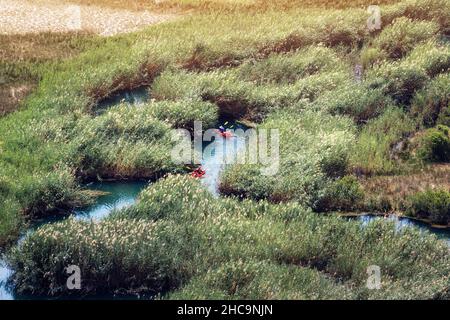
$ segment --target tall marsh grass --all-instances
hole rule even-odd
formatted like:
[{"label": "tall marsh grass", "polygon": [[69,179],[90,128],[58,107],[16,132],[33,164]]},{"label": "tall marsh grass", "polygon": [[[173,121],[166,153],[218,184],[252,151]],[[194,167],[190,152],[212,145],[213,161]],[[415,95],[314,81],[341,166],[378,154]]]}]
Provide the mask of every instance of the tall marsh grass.
[{"label": "tall marsh grass", "polygon": [[[10,262],[14,272],[12,280],[19,292],[60,296],[71,293],[67,290],[65,267],[74,264],[80,266],[84,283],[81,290],[86,294],[111,293],[132,293],[163,294],[181,288],[173,297],[202,297],[271,298],[264,288],[277,278],[282,288],[275,289],[275,296],[290,298],[300,297],[305,298],[321,297],[326,298],[433,298],[444,292],[448,282],[448,247],[434,237],[411,228],[399,232],[394,225],[380,221],[371,223],[363,228],[359,223],[334,216],[327,217],[308,212],[297,204],[273,205],[248,201],[243,204],[247,210],[235,211],[242,204],[231,199],[211,199],[209,211],[193,211],[184,205],[185,199],[172,195],[173,183],[180,189],[190,190],[191,203],[201,202],[205,191],[195,179],[177,176],[149,187],[148,194],[140,199],[141,214],[128,216],[130,209],[103,222],[85,222],[72,219],[41,228],[28,238],[10,254]],[[383,287],[379,290],[367,290],[366,285],[366,268],[375,264],[383,270]],[[157,215],[153,215],[152,201],[165,193],[168,202]],[[233,290],[232,283],[223,278],[229,275],[242,285]],[[292,285],[298,282],[307,285],[298,291]],[[271,281],[265,285],[264,275],[271,275]]]},{"label": "tall marsh grass", "polygon": [[[65,60],[24,61],[24,72],[8,67],[10,77],[39,79],[39,85],[20,110],[0,119],[0,245],[16,238],[26,219],[53,213],[66,213],[90,200],[78,185],[84,179],[109,178],[149,178],[160,174],[185,172],[186,168],[173,164],[169,156],[172,146],[170,131],[174,126],[191,129],[194,119],[213,127],[220,115],[257,121],[256,128],[281,130],[281,164],[277,176],[262,176],[257,165],[230,166],[221,178],[221,192],[232,197],[214,199],[194,178],[172,175],[142,192],[137,205],[118,212],[100,223],[70,220],[39,228],[8,255],[14,272],[12,280],[18,293],[67,295],[65,267],[72,264],[80,266],[84,283],[82,293],[88,295],[108,293],[159,294],[175,298],[291,298],[428,299],[445,297],[449,279],[449,256],[446,244],[413,228],[399,231],[393,224],[377,221],[363,227],[359,223],[310,212],[354,209],[363,196],[358,181],[348,174],[393,174],[400,171],[400,163],[390,155],[393,147],[421,127],[414,115],[444,102],[445,79],[450,67],[450,47],[439,39],[449,32],[449,2],[445,0],[408,0],[382,7],[383,30],[373,35],[367,29],[366,1],[347,1],[342,4],[359,6],[342,10],[295,7],[306,2],[292,0],[273,3],[262,1],[240,3],[246,10],[235,10],[218,0],[206,6],[191,0],[182,3],[202,11],[131,34],[76,43],[73,56]],[[119,104],[98,115],[93,115],[98,102],[117,91],[130,89],[149,84],[152,100],[139,108]],[[383,275],[382,290],[366,289],[367,266],[380,265]],[[355,57],[363,57],[364,75],[360,82],[354,76]]]}]

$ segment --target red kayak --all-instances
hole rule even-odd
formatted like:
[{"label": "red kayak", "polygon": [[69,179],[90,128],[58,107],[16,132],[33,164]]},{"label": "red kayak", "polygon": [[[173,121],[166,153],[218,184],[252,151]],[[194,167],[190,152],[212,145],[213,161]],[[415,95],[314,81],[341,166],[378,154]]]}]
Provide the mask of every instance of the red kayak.
[{"label": "red kayak", "polygon": [[198,168],[191,173],[191,176],[195,178],[202,178],[206,173],[206,171],[204,170],[200,167]]},{"label": "red kayak", "polygon": [[219,130],[216,131],[222,136],[222,137],[226,139],[227,138],[229,138],[233,136],[231,132],[227,131],[222,132]]}]

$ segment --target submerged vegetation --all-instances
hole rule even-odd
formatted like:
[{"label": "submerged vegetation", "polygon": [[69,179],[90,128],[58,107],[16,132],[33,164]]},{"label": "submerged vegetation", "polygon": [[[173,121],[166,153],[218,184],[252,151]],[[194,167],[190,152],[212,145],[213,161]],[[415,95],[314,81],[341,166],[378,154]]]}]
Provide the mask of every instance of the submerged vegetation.
[{"label": "submerged vegetation", "polygon": [[[147,294],[170,298],[331,299],[417,299],[448,298],[450,258],[446,243],[412,228],[398,231],[394,224],[378,220],[365,226],[355,221],[347,221],[329,212],[367,210],[386,211],[395,210],[439,224],[449,224],[449,190],[448,175],[450,171],[449,102],[450,44],[443,39],[450,34],[450,1],[442,0],[379,1],[382,5],[382,31],[370,32],[367,27],[367,1],[335,1],[335,8],[316,9],[307,1],[240,1],[241,5],[230,5],[224,0],[208,2],[190,1],[164,1],[160,8],[193,8],[190,15],[134,33],[107,38],[79,35],[69,41],[71,53],[64,57],[25,58],[22,66],[14,65],[12,56],[0,61],[10,83],[32,81],[37,87],[18,110],[0,118],[0,246],[11,244],[29,221],[51,214],[65,214],[92,201],[92,196],[81,187],[84,181],[102,179],[162,179],[142,192],[136,205],[117,211],[101,222],[70,220],[40,227],[7,255],[14,273],[11,281],[18,293],[61,296],[67,294],[65,267],[78,264],[83,273],[83,294]],[[192,130],[194,121],[202,121],[203,129],[214,127],[221,117],[253,121],[258,129],[278,129],[280,133],[280,165],[276,176],[262,176],[259,164],[231,165],[220,178],[220,191],[224,197],[215,198],[194,179],[183,175],[189,168],[172,162],[172,127]],[[136,108],[123,103],[98,112],[97,103],[117,91],[136,88],[148,84],[151,99]],[[383,277],[380,291],[366,288],[367,266],[380,265]],[[354,76],[355,64],[364,66],[361,80]],[[416,189],[425,175],[427,190]],[[395,189],[384,188],[395,179]],[[66,48],[66,38],[56,43]]]}]

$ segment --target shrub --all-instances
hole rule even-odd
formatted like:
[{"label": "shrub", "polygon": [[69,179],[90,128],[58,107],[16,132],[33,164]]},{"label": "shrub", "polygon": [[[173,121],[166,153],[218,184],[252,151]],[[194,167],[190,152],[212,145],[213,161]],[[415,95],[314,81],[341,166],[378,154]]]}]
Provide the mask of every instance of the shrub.
[{"label": "shrub", "polygon": [[340,114],[347,115],[353,118],[356,122],[360,124],[364,123],[368,120],[376,117],[382,113],[386,108],[393,104],[393,102],[390,98],[383,95],[382,91],[378,89],[370,89],[357,85],[352,85],[339,88],[336,90],[330,91],[322,95],[315,103],[321,108],[333,114]]},{"label": "shrub", "polygon": [[434,162],[446,162],[450,161],[450,145],[449,128],[445,126],[438,126],[440,127],[428,129],[421,138],[417,152],[419,157],[425,161]]},{"label": "shrub", "polygon": [[235,70],[241,79],[253,82],[257,84],[270,83],[293,83],[301,78],[322,72],[331,71],[339,69],[343,69],[345,65],[342,60],[338,57],[335,51],[329,48],[320,46],[312,46],[295,52],[290,54],[272,54],[266,59],[259,61],[253,61],[247,62],[240,66]]},{"label": "shrub", "polygon": [[383,174],[387,174],[395,172],[399,170],[399,165],[391,159],[390,152],[392,145],[406,137],[415,130],[415,122],[407,116],[405,112],[398,108],[394,107],[389,107],[380,116],[369,121],[361,130],[354,146],[353,152],[350,158],[350,163],[354,170],[362,173]]},{"label": "shrub", "polygon": [[[51,295],[55,296],[74,295],[73,291],[67,289],[66,268],[71,265],[77,265],[82,273],[82,293],[87,294],[137,294],[141,293],[154,294],[178,287],[189,275],[192,270],[186,269],[188,265],[182,266],[180,262],[190,260],[189,256],[183,256],[182,250],[173,246],[174,239],[171,235],[178,227],[171,224],[161,224],[148,221],[123,220],[105,221],[100,223],[77,221],[73,218],[66,221],[42,228],[33,233],[22,245],[13,252],[10,261],[11,265],[16,271],[12,280],[19,293]],[[33,272],[26,271],[33,264]]]},{"label": "shrub", "polygon": [[450,193],[446,190],[435,190],[429,189],[425,191],[417,193],[413,195],[409,198],[410,205],[407,211],[408,214],[422,219],[427,219],[434,223],[446,225],[450,223]]},{"label": "shrub", "polygon": [[408,105],[415,92],[423,87],[427,80],[429,79],[424,69],[417,65],[406,61],[399,61],[393,63],[385,62],[374,67],[370,72],[368,76],[369,78],[369,87],[376,88],[381,88],[383,93],[392,97],[397,102],[404,105]]},{"label": "shrub", "polygon": [[386,53],[387,57],[397,59],[404,56],[420,43],[433,37],[438,33],[439,27],[435,22],[423,21],[414,21],[406,17],[402,17],[394,20],[391,25],[384,28],[373,44],[378,47]]},{"label": "shrub", "polygon": [[445,74],[439,76],[434,79],[425,87],[416,94],[412,102],[411,112],[414,116],[418,116],[426,127],[432,127],[438,124],[450,125],[450,121],[448,112],[450,104],[450,85],[450,74]]},{"label": "shrub", "polygon": [[168,295],[167,299],[187,299],[191,300],[214,299],[240,299],[273,300],[283,299],[292,300],[325,299],[333,299],[337,297],[341,299],[347,299],[353,297],[351,291],[342,284],[336,283],[319,272],[308,268],[288,265],[281,265],[267,261],[251,261],[247,262],[241,261],[232,261],[191,280],[188,284],[178,291]]},{"label": "shrub", "polygon": [[27,215],[32,218],[38,218],[47,215],[58,213],[68,214],[72,209],[86,205],[94,200],[86,193],[82,192],[77,183],[73,174],[66,169],[62,168],[50,173],[38,174],[28,177],[27,182],[22,185],[16,192],[18,199],[20,199]]},{"label": "shrub", "polygon": [[318,211],[330,211],[337,210],[352,211],[359,208],[361,202],[364,198],[364,193],[356,177],[352,176],[346,176],[342,178],[337,180],[329,185],[321,199],[318,202],[315,209]]},{"label": "shrub", "polygon": [[230,194],[257,199],[266,198],[275,202],[295,200],[312,205],[316,201],[322,191],[332,179],[343,175],[347,169],[350,145],[349,144],[353,137],[353,125],[350,119],[343,117],[335,116],[312,110],[306,110],[299,114],[286,110],[272,113],[259,128],[270,129],[278,129],[280,133],[280,142],[279,169],[274,176],[265,176],[258,170],[263,167],[259,165],[243,165],[237,164],[228,168],[222,176],[220,189],[226,194]]},{"label": "shrub", "polygon": [[196,101],[183,100],[181,101],[161,101],[152,103],[147,106],[150,110],[151,115],[160,120],[169,123],[172,127],[177,128],[193,129],[194,121],[201,121],[204,129],[211,128],[218,122],[218,109],[216,105],[210,102]]}]

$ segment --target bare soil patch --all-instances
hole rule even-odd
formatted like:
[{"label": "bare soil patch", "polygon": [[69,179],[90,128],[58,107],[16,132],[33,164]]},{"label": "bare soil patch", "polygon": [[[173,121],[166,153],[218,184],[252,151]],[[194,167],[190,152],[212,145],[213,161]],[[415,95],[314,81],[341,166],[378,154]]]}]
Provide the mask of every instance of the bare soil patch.
[{"label": "bare soil patch", "polygon": [[32,91],[33,85],[27,84],[18,84],[16,85],[0,85],[0,116],[5,115],[5,114],[15,110],[20,104],[27,95]]}]

